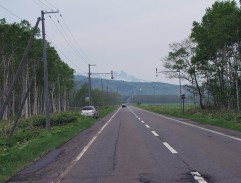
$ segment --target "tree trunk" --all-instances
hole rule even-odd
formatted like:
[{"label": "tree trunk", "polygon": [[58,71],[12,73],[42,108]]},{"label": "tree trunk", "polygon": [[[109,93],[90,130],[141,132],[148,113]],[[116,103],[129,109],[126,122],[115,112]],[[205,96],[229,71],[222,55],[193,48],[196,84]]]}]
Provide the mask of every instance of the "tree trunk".
[{"label": "tree trunk", "polygon": [[58,112],[61,112],[61,94],[60,83],[60,79],[58,74]]},{"label": "tree trunk", "polygon": [[66,86],[64,86],[64,91],[63,104],[63,111],[66,111],[67,107],[67,100],[66,102],[67,98]]},{"label": "tree trunk", "polygon": [[199,96],[199,104],[202,110],[203,108],[204,110],[203,100],[203,96],[200,88],[196,77],[196,74],[194,74],[194,78],[198,92]]},{"label": "tree trunk", "polygon": [[[7,64],[7,61],[4,57],[3,60],[3,71],[4,69],[3,76],[3,84],[4,82],[3,87],[3,101],[7,100],[6,99],[6,95],[8,91],[9,75],[9,61]],[[5,109],[4,116],[3,114],[3,119],[6,120],[8,119],[8,104]]]},{"label": "tree trunk", "polygon": [[53,112],[54,112],[58,111],[56,109],[56,103],[54,95],[55,90],[55,86],[53,82],[51,85],[51,94],[52,108]]},{"label": "tree trunk", "polygon": [[36,77],[38,76],[35,76],[34,83],[34,88],[33,93],[34,91],[33,95],[34,99],[33,106],[33,114],[36,115],[38,114],[38,107],[37,103],[38,99],[38,91],[37,84],[36,80],[37,82]]}]

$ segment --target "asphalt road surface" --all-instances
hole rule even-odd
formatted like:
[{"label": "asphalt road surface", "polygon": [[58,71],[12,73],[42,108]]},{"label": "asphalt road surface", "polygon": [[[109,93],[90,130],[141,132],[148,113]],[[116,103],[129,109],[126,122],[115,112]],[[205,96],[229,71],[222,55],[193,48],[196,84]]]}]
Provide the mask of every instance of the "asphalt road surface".
[{"label": "asphalt road surface", "polygon": [[93,183],[241,183],[241,133],[210,126],[206,125],[201,125],[194,122],[182,119],[175,119],[159,115],[129,106],[126,108],[119,108],[117,111],[106,118],[101,120],[94,126],[90,129],[84,132],[60,148],[50,153],[45,157],[20,172],[8,182],[30,182]]}]

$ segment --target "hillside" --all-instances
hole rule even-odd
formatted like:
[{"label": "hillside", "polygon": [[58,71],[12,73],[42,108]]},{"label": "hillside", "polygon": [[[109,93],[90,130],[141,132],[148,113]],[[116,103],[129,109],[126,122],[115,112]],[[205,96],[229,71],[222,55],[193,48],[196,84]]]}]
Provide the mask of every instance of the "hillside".
[{"label": "hillside", "polygon": [[[103,90],[107,91],[118,91],[121,95],[125,96],[136,95],[178,95],[179,87],[178,85],[169,84],[160,82],[129,82],[125,81],[115,80],[102,79],[103,86]],[[88,83],[88,78],[84,76],[78,75],[76,75],[75,78],[76,87],[78,88],[85,83]],[[102,88],[101,83],[101,79],[99,78],[91,78],[91,82],[92,88],[96,88],[100,89]]]}]

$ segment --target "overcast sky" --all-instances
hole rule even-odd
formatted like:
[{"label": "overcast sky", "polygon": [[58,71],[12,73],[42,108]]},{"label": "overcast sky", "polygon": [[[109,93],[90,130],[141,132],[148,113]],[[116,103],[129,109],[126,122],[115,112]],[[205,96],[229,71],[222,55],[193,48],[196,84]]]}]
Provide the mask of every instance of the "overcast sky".
[{"label": "overcast sky", "polygon": [[[92,72],[97,72],[124,71],[140,79],[148,81],[157,81],[169,83],[178,84],[177,80],[174,79],[170,80],[161,75],[155,76],[155,68],[162,70],[161,58],[167,56],[169,51],[169,44],[173,42],[178,42],[186,38],[190,35],[193,21],[201,21],[207,7],[211,7],[215,0],[170,0],[166,1],[162,0],[20,0],[0,0],[0,18],[6,18],[7,23],[20,22],[20,19],[27,19],[33,27],[36,22],[37,18],[41,16],[41,10],[45,10],[49,11],[58,9],[61,14],[51,14],[51,18],[46,13],[46,32],[48,41],[53,42],[53,46],[57,45],[57,50],[61,58],[71,67],[75,69],[76,73],[88,73],[88,64],[97,64],[91,68]],[[3,7],[8,9],[11,13],[7,12]]]}]

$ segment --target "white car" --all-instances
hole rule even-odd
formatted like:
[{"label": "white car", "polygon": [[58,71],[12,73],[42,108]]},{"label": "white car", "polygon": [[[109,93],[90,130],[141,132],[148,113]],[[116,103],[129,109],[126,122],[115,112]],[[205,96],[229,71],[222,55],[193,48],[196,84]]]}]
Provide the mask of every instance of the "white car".
[{"label": "white car", "polygon": [[88,116],[97,118],[98,117],[98,113],[94,106],[84,106],[81,111],[81,115],[84,116]]}]

